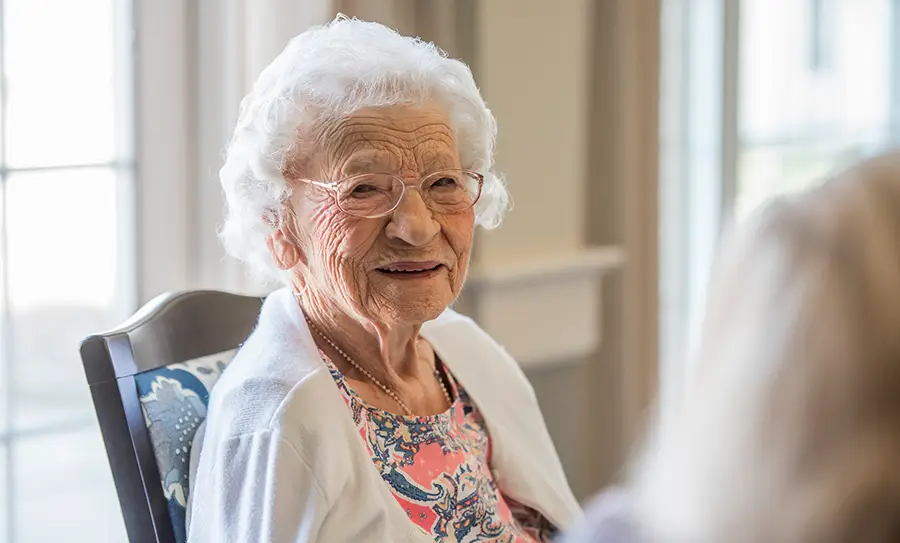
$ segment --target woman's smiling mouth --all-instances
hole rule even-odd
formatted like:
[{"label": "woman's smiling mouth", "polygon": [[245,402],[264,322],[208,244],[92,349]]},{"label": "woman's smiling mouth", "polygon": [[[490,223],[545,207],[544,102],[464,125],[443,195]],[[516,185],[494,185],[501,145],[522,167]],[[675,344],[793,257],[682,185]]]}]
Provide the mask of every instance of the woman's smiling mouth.
[{"label": "woman's smiling mouth", "polygon": [[422,261],[418,262],[410,261],[399,261],[377,268],[377,271],[382,274],[393,278],[402,279],[420,279],[433,277],[446,267],[438,261]]}]

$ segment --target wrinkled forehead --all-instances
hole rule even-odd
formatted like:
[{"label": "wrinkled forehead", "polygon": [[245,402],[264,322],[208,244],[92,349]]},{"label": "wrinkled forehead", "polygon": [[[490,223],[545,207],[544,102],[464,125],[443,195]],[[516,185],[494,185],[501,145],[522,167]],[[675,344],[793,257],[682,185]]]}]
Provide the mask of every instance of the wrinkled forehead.
[{"label": "wrinkled forehead", "polygon": [[319,148],[326,173],[346,176],[367,172],[418,173],[460,167],[456,140],[447,115],[443,109],[437,106],[393,106],[393,107],[361,109],[332,123],[323,131]]}]

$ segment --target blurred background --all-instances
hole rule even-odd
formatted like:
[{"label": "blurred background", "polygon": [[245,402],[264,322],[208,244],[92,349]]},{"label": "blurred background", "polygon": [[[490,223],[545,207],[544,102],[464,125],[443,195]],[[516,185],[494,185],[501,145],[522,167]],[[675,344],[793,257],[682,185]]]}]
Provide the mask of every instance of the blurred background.
[{"label": "blurred background", "polygon": [[472,276],[458,309],[472,315],[520,361],[534,384],[573,487],[581,499],[616,479],[649,416],[665,413],[685,373],[685,358],[718,235],[725,221],[741,218],[773,195],[815,184],[835,169],[900,142],[900,0],[0,0],[0,534],[0,542],[124,542],[122,519],[77,349],[84,335],[112,327],[161,292],[202,287],[245,292],[264,291],[223,255],[215,235],[223,210],[216,174],[241,99],[258,73],[295,34],[340,12],[380,22],[432,41],[469,64],[500,125],[496,163],[508,180],[516,205],[499,231],[479,235]]}]

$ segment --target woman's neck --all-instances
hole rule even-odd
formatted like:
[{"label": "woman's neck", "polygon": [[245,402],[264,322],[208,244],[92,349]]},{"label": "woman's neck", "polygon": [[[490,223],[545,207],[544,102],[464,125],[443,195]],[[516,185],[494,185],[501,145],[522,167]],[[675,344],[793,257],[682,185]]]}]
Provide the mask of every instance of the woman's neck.
[{"label": "woman's neck", "polygon": [[[316,336],[316,329],[343,351],[357,364],[374,376],[383,384],[394,387],[399,383],[418,376],[422,370],[418,350],[418,344],[420,325],[391,325],[354,317],[308,290],[296,296],[303,312],[314,328],[312,332]],[[335,360],[343,366],[344,360]],[[366,378],[359,374],[360,379]]]}]

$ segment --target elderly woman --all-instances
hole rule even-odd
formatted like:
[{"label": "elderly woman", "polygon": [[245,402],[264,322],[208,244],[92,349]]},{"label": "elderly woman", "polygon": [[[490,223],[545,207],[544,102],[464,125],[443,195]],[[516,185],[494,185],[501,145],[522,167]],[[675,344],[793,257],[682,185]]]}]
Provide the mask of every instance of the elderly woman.
[{"label": "elderly woman", "polygon": [[623,492],[604,494],[589,511],[588,522],[571,532],[568,543],[877,543],[900,541],[900,216],[900,153],[869,160],[815,190],[776,201],[739,229],[725,246],[710,288],[710,299],[697,350],[695,370],[681,403],[656,430]]},{"label": "elderly woman", "polygon": [[343,18],[298,35],[262,74],[245,100],[220,178],[229,204],[222,236],[229,251],[290,285],[268,297],[256,328],[214,389],[191,497],[190,541],[355,542],[544,542],[580,515],[543,421],[533,390],[515,361],[471,320],[447,309],[464,287],[476,225],[496,226],[508,202],[503,182],[490,171],[495,124],[465,64],[448,58],[432,44],[401,36],[378,24]]}]

